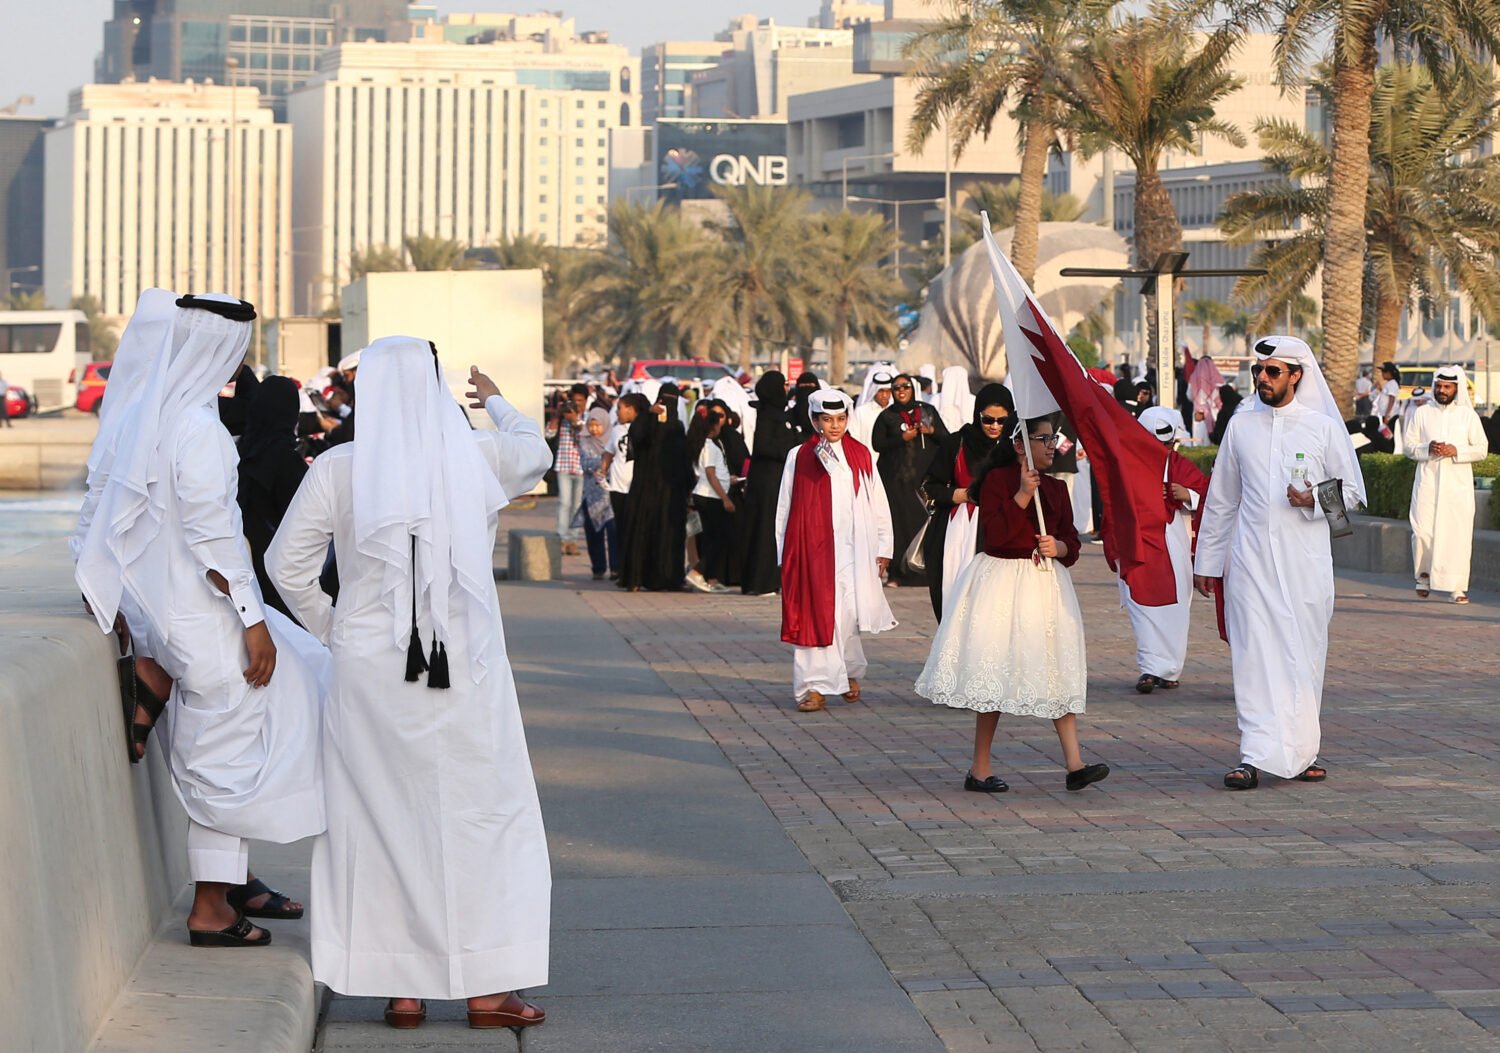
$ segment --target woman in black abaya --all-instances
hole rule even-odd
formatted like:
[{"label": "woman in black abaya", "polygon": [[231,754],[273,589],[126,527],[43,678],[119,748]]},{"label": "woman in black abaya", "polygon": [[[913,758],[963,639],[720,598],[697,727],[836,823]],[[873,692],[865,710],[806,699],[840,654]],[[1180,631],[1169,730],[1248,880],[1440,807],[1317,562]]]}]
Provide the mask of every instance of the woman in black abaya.
[{"label": "woman in black abaya", "polygon": [[927,580],[926,574],[912,572],[905,565],[903,555],[927,519],[926,507],[918,491],[948,432],[935,408],[915,399],[915,384],[910,375],[902,374],[894,379],[891,386],[893,401],[876,419],[872,429],[872,446],[880,455],[878,469],[887,493],[894,535],[894,548],[889,570],[889,581],[904,586],[923,586]]},{"label": "woman in black abaya", "polygon": [[801,444],[802,437],[792,424],[788,415],[785,375],[773,370],[762,375],[755,387],[757,409],[751,463],[746,489],[743,527],[746,532],[746,557],[743,572],[742,591],[749,595],[772,594],[780,591],[780,569],[776,551],[775,520],[782,476],[787,455]]},{"label": "woman in black abaya", "polygon": [[685,436],[677,410],[678,394],[674,385],[664,384],[650,413],[641,414],[631,423],[628,435],[629,459],[634,467],[627,503],[626,536],[622,541],[622,559],[619,585],[632,591],[647,590],[677,591],[684,586],[687,505],[692,476],[686,455]]},{"label": "woman in black abaya", "polygon": [[299,398],[297,384],[287,377],[269,376],[254,389],[254,394],[245,413],[243,431],[239,442],[238,499],[242,514],[243,530],[265,601],[289,617],[294,617],[277,591],[264,566],[264,555],[308,468],[298,449]]}]

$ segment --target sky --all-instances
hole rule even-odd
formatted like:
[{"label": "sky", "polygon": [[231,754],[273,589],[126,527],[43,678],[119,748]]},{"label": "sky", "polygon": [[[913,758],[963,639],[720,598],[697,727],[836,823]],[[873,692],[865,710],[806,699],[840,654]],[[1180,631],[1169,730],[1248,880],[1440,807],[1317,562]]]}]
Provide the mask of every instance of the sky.
[{"label": "sky", "polygon": [[[22,114],[60,116],[65,112],[68,91],[92,80],[93,63],[102,43],[102,27],[112,9],[112,0],[50,0],[46,2],[2,0],[4,31],[0,36],[0,107],[8,106],[23,94],[35,97],[36,104],[22,108]],[[711,39],[734,15],[752,12],[788,25],[803,25],[818,12],[820,0],[696,0],[685,7],[656,0],[580,0],[566,5],[553,0],[508,4],[500,0],[439,0],[440,11],[529,11],[560,8],[576,20],[579,30],[607,30],[612,40],[637,52],[643,45],[667,39]]]}]

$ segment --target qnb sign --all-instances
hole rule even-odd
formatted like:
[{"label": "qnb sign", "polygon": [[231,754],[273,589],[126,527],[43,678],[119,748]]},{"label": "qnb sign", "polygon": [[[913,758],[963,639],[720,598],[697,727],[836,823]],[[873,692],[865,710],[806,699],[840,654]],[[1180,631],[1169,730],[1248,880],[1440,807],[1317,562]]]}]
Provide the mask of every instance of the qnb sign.
[{"label": "qnb sign", "polygon": [[720,185],[740,186],[748,184],[756,184],[766,186],[782,186],[788,184],[788,157],[781,155],[748,156],[743,154],[720,153],[713,157],[708,168],[712,181]]}]

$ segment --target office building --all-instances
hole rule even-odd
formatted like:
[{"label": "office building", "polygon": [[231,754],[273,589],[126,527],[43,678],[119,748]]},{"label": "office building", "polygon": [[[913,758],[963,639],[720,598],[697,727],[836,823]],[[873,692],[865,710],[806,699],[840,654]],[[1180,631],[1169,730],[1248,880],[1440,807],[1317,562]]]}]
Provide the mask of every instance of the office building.
[{"label": "office building", "polygon": [[648,126],[663,118],[673,119],[687,117],[689,87],[692,74],[713,68],[730,45],[717,41],[668,41],[649,45],[641,51],[641,69],[642,123]]},{"label": "office building", "polygon": [[44,183],[44,131],[53,122],[46,118],[0,114],[0,272],[6,285],[0,289],[0,302],[13,293],[27,293],[42,288]]},{"label": "office building", "polygon": [[723,35],[728,47],[714,67],[690,74],[688,117],[714,119],[760,120],[785,117],[790,96],[844,85],[862,83],[877,79],[872,75],[855,72],[853,64],[854,33],[853,29],[782,26],[769,19],[756,23],[746,18]]},{"label": "office building", "polygon": [[155,286],[181,290],[229,292],[255,303],[265,318],[286,314],[290,306],[291,131],[261,106],[256,88],[148,82],[139,84],[87,85],[71,94],[68,115],[45,133],[45,291],[49,304],[66,304],[73,296],[94,295],[106,315],[128,315],[141,290]]},{"label": "office building", "polygon": [[571,21],[554,17],[546,32],[510,32],[487,43],[345,44],[323,56],[317,77],[290,97],[297,165],[294,217],[298,304],[303,313],[319,313],[349,280],[352,255],[380,245],[399,248],[407,236],[432,235],[484,247],[504,235],[533,234],[557,246],[601,244],[606,238],[611,131],[639,123],[638,60],[622,47],[573,35]]},{"label": "office building", "polygon": [[288,94],[313,74],[319,53],[343,41],[400,41],[411,34],[406,0],[114,0],[113,18],[104,25],[104,45],[96,63],[96,82],[115,83],[131,80],[208,81],[257,87],[263,100],[281,119]]}]

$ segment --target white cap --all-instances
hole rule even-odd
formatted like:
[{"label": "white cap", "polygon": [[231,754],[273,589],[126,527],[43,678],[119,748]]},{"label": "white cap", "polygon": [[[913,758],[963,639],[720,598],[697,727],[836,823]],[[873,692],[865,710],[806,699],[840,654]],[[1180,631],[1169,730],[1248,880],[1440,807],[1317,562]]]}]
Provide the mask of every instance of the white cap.
[{"label": "white cap", "polygon": [[338,363],[337,369],[341,372],[345,372],[358,369],[362,348],[343,357]]}]

